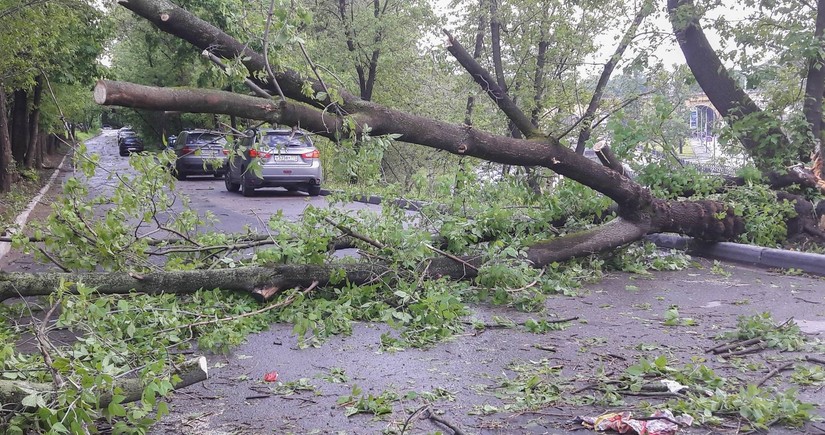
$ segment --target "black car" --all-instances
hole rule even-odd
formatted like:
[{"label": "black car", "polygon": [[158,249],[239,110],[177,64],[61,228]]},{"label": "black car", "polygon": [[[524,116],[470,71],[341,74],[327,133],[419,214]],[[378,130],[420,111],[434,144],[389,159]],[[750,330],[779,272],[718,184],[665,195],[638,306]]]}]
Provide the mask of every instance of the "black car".
[{"label": "black car", "polygon": [[134,135],[128,135],[119,140],[119,152],[120,156],[127,156],[133,152],[140,152],[144,151],[144,146],[142,140],[138,136]]},{"label": "black car", "polygon": [[216,131],[199,129],[181,131],[175,138],[173,148],[176,155],[174,174],[179,180],[183,180],[190,175],[212,175],[217,178],[222,177],[227,168],[227,158],[228,150],[224,148],[227,143],[224,133]]}]

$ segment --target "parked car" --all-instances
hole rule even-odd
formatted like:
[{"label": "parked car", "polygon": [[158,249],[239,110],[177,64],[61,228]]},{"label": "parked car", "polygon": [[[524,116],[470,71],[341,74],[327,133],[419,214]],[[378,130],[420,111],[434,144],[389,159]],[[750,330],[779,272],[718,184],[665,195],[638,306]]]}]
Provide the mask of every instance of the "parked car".
[{"label": "parked car", "polygon": [[174,174],[180,180],[184,180],[189,175],[212,175],[219,179],[226,171],[228,150],[224,148],[227,142],[223,133],[209,130],[197,129],[181,131],[174,140],[174,148],[177,158],[175,163]]},{"label": "parked car", "polygon": [[290,191],[304,190],[311,196],[320,195],[322,179],[322,168],[319,151],[313,144],[308,134],[301,130],[277,129],[260,129],[247,132],[246,137],[234,142],[228,165],[228,169],[224,177],[226,189],[231,192],[241,191],[244,196],[250,196],[254,194],[255,189],[269,187],[283,187]]},{"label": "parked car", "polygon": [[144,151],[144,146],[142,141],[133,131],[131,135],[126,135],[119,140],[119,152],[120,156],[127,156],[134,152],[140,152]]},{"label": "parked car", "polygon": [[130,128],[126,127],[119,129],[117,136],[117,143],[120,147],[123,141],[126,137],[134,136],[137,136],[135,132]]}]

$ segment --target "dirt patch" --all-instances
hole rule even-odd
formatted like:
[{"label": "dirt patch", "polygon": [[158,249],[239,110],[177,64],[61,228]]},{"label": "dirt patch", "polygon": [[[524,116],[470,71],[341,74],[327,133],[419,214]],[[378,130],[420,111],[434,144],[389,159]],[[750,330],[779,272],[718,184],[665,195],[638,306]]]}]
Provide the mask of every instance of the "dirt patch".
[{"label": "dirt patch", "polygon": [[[822,355],[822,345],[810,347],[804,352],[783,352],[767,349],[734,358],[722,358],[705,350],[722,343],[715,338],[722,332],[736,330],[738,317],[767,313],[779,323],[792,318],[804,329],[808,343],[815,343],[822,337],[825,318],[825,279],[784,275],[747,267],[699,261],[702,267],[675,272],[657,272],[647,277],[619,272],[584,288],[577,297],[555,296],[548,299],[544,315],[482,305],[473,307],[473,318],[491,326],[504,317],[518,324],[530,320],[552,320],[576,317],[565,329],[538,334],[529,332],[522,326],[477,328],[428,350],[381,351],[381,333],[392,332],[386,325],[357,324],[351,336],[333,338],[318,348],[299,349],[290,325],[275,324],[268,332],[251,336],[248,342],[227,356],[210,356],[211,379],[176,394],[172,402],[172,412],[151,432],[188,434],[339,433],[355,434],[394,433],[451,433],[443,424],[410,415],[428,404],[434,413],[468,433],[564,433],[582,429],[571,421],[578,415],[638,409],[646,402],[661,403],[668,397],[619,395],[618,399],[606,401],[588,387],[597,377],[617,378],[642,359],[664,358],[668,367],[683,369],[687,364],[704,365],[718,376],[743,385],[760,381],[773,369],[792,359]],[[767,380],[763,388],[785,391],[791,386],[799,390],[799,399],[814,404],[825,403],[823,384],[804,386],[789,384],[791,372],[781,372]],[[771,433],[822,433],[822,426],[811,423],[801,429],[773,427]],[[384,406],[382,416],[361,413],[346,417],[347,408]],[[738,433],[736,416],[710,429],[715,433]],[[265,373],[278,371],[279,383],[263,383]],[[542,404],[516,411],[512,410],[527,405],[526,399]],[[684,433],[707,433],[708,429],[692,428]],[[825,417],[821,407],[811,412]],[[531,375],[537,383],[528,386]]]}]

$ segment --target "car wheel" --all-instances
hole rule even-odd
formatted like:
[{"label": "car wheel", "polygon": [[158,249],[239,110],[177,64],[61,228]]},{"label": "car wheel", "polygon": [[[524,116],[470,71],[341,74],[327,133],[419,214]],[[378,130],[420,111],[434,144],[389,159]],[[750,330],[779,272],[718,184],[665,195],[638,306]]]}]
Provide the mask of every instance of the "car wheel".
[{"label": "car wheel", "polygon": [[228,173],[224,174],[224,178],[226,190],[229,192],[237,192],[240,188],[241,187],[239,183],[235,183],[231,181],[230,175],[231,174]]},{"label": "car wheel", "polygon": [[311,196],[316,196],[320,195],[321,190],[321,186],[319,185],[314,185],[309,187],[307,191],[310,197]]},{"label": "car wheel", "polygon": [[175,172],[175,178],[182,181],[187,179],[187,174],[181,171],[177,170]]},{"label": "car wheel", "polygon": [[255,189],[253,187],[249,186],[247,181],[243,178],[242,178],[240,186],[241,194],[245,197],[250,197],[254,195],[254,193]]},{"label": "car wheel", "polygon": [[127,156],[129,155],[128,151],[120,150],[119,153],[119,155],[123,157],[123,156]]}]

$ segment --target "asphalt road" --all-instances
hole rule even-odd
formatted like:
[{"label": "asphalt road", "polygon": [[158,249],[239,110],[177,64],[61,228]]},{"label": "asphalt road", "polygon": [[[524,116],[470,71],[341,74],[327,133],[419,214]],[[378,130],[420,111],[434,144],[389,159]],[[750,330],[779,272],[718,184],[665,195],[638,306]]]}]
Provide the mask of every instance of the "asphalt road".
[{"label": "asphalt road", "polygon": [[[563,404],[527,412],[479,412],[488,406],[502,409],[512,402],[499,394],[503,379],[516,379],[515,366],[537,371],[552,367],[571,388],[581,388],[580,397],[590,393],[585,389],[592,378],[620,373],[643,358],[650,360],[666,355],[669,367],[701,362],[723,377],[755,383],[784,362],[809,356],[820,357],[821,345],[801,352],[784,352],[768,349],[745,356],[738,365],[704,351],[720,343],[718,334],[735,329],[739,316],[768,313],[778,322],[793,318],[811,342],[820,342],[825,335],[825,279],[819,277],[791,276],[766,270],[696,259],[699,266],[676,272],[655,272],[651,274],[610,273],[599,282],[585,285],[576,296],[548,295],[544,312],[528,313],[488,304],[472,304],[470,317],[493,325],[498,316],[520,323],[528,319],[549,320],[577,317],[567,329],[534,335],[523,328],[493,328],[467,332],[430,348],[388,352],[380,349],[381,333],[397,333],[384,324],[356,323],[350,336],[333,337],[316,348],[300,349],[291,325],[276,324],[268,331],[250,336],[247,343],[224,355],[209,355],[210,379],[175,393],[170,402],[171,413],[149,431],[153,434],[315,434],[338,433],[356,434],[397,433],[403,425],[405,434],[451,433],[442,424],[410,415],[426,403],[421,394],[440,392],[429,404],[435,414],[473,434],[580,433],[581,426],[570,422],[577,416],[635,409],[644,398],[625,397],[622,404],[588,406]],[[221,221],[219,229],[233,232],[247,225],[255,227],[279,210],[297,220],[308,205],[327,207],[325,198],[281,191],[263,192],[251,199],[224,191],[221,179],[207,178],[178,182],[178,191],[189,195],[197,210],[211,210]],[[400,399],[391,403],[391,413],[380,417],[360,414],[348,418],[337,400],[351,393],[356,384],[366,394],[397,393]],[[88,142],[89,149],[101,154],[103,167],[127,172],[127,158],[118,157],[114,130]],[[825,404],[825,391],[821,383],[808,386],[789,384],[789,371],[768,380],[768,388],[798,387],[800,399],[810,403]],[[265,373],[278,370],[280,383],[306,381],[312,388],[284,396],[262,380]],[[771,427],[771,434],[824,434],[821,424],[811,423],[802,428]],[[696,427],[682,430],[685,434],[739,433],[738,428]],[[681,317],[692,322],[670,326],[664,319],[674,306]],[[97,189],[111,188],[111,181],[103,174],[89,181]],[[346,381],[331,380],[331,373],[346,373]],[[825,419],[825,409],[818,407],[812,413]],[[48,209],[40,206],[33,219]],[[368,206],[354,203],[346,207],[359,208]],[[25,265],[21,256],[15,268]]]},{"label": "asphalt road", "polygon": [[[262,231],[262,222],[267,222],[270,216],[281,210],[287,219],[299,220],[307,206],[327,207],[327,201],[323,196],[311,197],[303,192],[289,192],[280,188],[274,188],[257,190],[254,197],[243,197],[240,193],[226,191],[223,179],[210,176],[189,176],[186,180],[177,182],[176,192],[190,198],[192,208],[202,212],[212,212],[220,221],[216,229],[223,232],[236,232],[243,231],[245,225]],[[119,156],[116,140],[117,130],[104,130],[101,135],[86,142],[89,151],[101,155],[101,166],[108,170],[118,172],[131,172],[127,157]],[[93,189],[111,189],[113,182],[105,171],[100,171],[89,182]],[[369,208],[367,204],[354,203],[344,206],[349,209]]]}]

